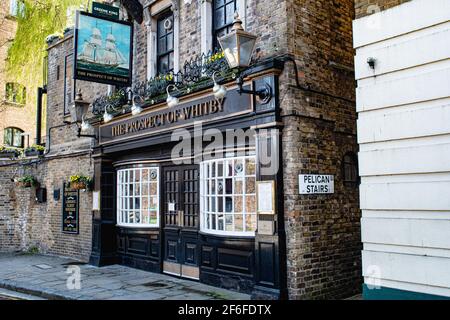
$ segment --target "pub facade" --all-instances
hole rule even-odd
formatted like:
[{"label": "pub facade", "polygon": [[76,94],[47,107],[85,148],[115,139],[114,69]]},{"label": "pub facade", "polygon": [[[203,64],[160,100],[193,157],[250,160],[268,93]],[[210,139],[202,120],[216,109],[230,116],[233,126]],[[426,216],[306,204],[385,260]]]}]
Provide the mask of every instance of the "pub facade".
[{"label": "pub facade", "polygon": [[[252,294],[253,298],[276,299],[344,298],[360,291],[360,244],[354,98],[351,40],[352,0],[333,7],[328,1],[321,1],[323,7],[307,2],[222,0],[182,1],[157,0],[108,3],[118,8],[118,17],[79,12],[77,27],[66,30],[63,38],[50,39],[47,120],[46,172],[42,178],[50,191],[63,183],[68,172],[75,173],[82,169],[93,178],[92,187],[80,193],[79,233],[60,235],[61,229],[50,227],[52,239],[43,246],[44,251],[81,258],[96,266],[120,264]],[[92,42],[98,41],[96,31],[82,39],[81,16],[110,22],[115,21],[131,28],[130,58],[121,52],[122,65],[129,61],[129,82],[122,76],[107,77],[97,69],[86,72],[78,51],[89,57]],[[241,35],[237,65],[233,65],[226,35]],[[63,204],[54,197],[45,207],[58,222]],[[120,36],[105,36],[107,45],[123,48]],[[256,48],[245,48],[245,40],[253,40]],[[68,240],[69,249],[61,250],[58,244]],[[104,31],[96,22],[96,30]],[[324,16],[328,22],[323,29]]]}]

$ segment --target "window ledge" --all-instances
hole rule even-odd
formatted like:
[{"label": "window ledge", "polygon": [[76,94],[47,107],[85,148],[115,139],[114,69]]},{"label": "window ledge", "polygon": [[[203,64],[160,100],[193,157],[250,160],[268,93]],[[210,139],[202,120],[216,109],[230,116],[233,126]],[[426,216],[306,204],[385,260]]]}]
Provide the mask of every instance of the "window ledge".
[{"label": "window ledge", "polygon": [[199,231],[199,234],[207,236],[212,236],[224,238],[238,238],[251,239],[256,237],[255,233],[250,233],[230,232],[216,232],[204,230],[200,230],[202,231]]},{"label": "window ledge", "polygon": [[126,228],[133,228],[150,229],[158,229],[160,228],[159,225],[152,225],[134,224],[116,224],[117,227]]},{"label": "window ledge", "polygon": [[18,108],[24,108],[26,104],[23,104],[9,101],[5,99],[1,102],[3,102],[3,104]]}]

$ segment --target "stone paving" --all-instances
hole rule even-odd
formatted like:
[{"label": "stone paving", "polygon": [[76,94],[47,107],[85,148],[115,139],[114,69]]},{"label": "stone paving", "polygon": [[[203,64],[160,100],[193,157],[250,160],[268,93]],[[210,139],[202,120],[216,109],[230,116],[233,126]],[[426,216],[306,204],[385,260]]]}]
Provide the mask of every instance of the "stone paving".
[{"label": "stone paving", "polygon": [[[251,296],[202,284],[198,282],[182,279],[161,274],[147,272],[123,266],[115,265],[98,268],[87,264],[83,264],[78,261],[53,256],[0,253],[0,288],[6,289],[33,295],[48,299],[105,300],[249,300]],[[80,289],[68,289],[76,283],[68,279],[75,274],[69,271],[75,270],[78,266],[81,276]]]}]

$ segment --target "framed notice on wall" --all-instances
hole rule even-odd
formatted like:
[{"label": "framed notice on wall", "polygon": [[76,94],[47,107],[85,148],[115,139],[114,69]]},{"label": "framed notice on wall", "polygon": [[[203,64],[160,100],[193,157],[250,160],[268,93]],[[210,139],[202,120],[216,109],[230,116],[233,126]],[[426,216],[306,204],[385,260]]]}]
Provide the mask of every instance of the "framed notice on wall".
[{"label": "framed notice on wall", "polygon": [[267,214],[271,215],[275,214],[275,181],[257,181],[257,214]]},{"label": "framed notice on wall", "polygon": [[75,79],[120,86],[130,86],[132,77],[133,28],[131,23],[123,21],[119,21],[112,18],[100,17],[84,12],[77,11],[76,24],[74,42],[74,77]]},{"label": "framed notice on wall", "polygon": [[72,189],[64,182],[63,191],[62,216],[62,232],[70,234],[79,234],[79,190]]}]

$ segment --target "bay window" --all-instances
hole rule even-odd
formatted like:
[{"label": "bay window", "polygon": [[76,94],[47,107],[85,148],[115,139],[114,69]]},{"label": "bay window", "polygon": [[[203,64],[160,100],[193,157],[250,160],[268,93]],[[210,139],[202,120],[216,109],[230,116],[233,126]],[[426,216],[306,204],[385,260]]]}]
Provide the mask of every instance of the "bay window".
[{"label": "bay window", "polygon": [[145,227],[159,227],[159,168],[155,167],[148,168],[137,168],[118,170],[117,175],[117,223],[122,226]]},{"label": "bay window", "polygon": [[205,232],[217,234],[245,236],[254,236],[257,227],[256,204],[256,158],[252,156],[206,161],[200,164],[201,218],[201,230]]}]

